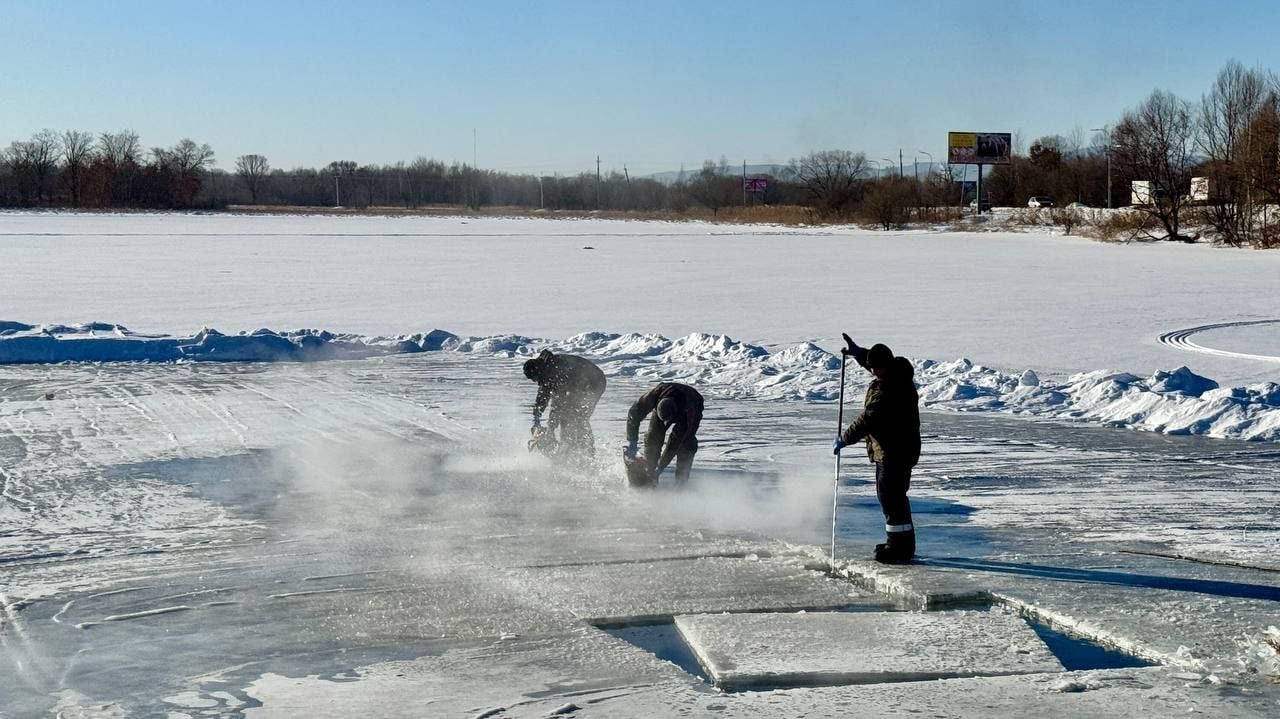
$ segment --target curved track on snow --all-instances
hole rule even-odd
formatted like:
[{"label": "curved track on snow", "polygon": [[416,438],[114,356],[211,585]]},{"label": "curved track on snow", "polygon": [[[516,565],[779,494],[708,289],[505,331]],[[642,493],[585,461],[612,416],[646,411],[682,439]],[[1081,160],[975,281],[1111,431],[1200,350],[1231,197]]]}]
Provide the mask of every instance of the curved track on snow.
[{"label": "curved track on snow", "polygon": [[1189,338],[1196,334],[1216,329],[1275,324],[1280,324],[1280,319],[1226,322],[1209,324],[1172,331],[1162,334],[1159,338],[1160,343],[1182,350],[1218,356],[1280,363],[1280,356],[1264,355],[1236,352],[1208,347],[1196,343]]}]

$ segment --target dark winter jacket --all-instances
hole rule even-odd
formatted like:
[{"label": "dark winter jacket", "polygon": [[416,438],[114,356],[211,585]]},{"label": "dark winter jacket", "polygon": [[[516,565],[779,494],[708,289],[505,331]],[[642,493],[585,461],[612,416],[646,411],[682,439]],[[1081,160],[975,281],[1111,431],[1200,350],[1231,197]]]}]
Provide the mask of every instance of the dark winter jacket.
[{"label": "dark winter jacket", "polygon": [[657,405],[661,400],[669,398],[675,401],[678,409],[676,418],[672,423],[672,429],[659,462],[660,468],[668,465],[687,438],[696,436],[703,415],[704,399],[693,387],[677,383],[660,383],[636,401],[630,409],[627,419],[626,435],[628,442],[638,442],[639,426],[644,418],[656,410]]},{"label": "dark winter jacket", "polygon": [[[910,361],[903,357],[895,357],[886,378],[873,380],[867,390],[863,410],[855,421],[842,434],[843,441],[850,445],[866,438],[868,456],[873,463],[904,463],[913,467],[918,461],[921,447],[918,393],[913,380],[914,369]],[[866,368],[866,349],[859,347],[854,359]]]},{"label": "dark winter jacket", "polygon": [[534,378],[538,384],[538,392],[535,399],[533,413],[541,416],[554,396],[562,397],[574,394],[589,394],[597,396],[603,394],[606,384],[605,374],[593,363],[581,357],[565,354],[553,354],[545,349],[538,357],[531,361],[534,365]]}]

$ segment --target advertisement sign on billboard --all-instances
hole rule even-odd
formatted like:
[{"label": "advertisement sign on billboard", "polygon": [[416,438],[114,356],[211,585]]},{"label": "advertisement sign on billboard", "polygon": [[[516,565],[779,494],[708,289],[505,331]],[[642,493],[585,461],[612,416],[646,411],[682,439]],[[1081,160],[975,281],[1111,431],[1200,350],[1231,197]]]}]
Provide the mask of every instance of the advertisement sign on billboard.
[{"label": "advertisement sign on billboard", "polygon": [[991,133],[949,132],[948,137],[948,162],[952,164],[1008,164],[1010,160],[1011,144],[1011,133]]},{"label": "advertisement sign on billboard", "polygon": [[767,178],[743,178],[744,189],[749,192],[764,192],[767,188]]}]

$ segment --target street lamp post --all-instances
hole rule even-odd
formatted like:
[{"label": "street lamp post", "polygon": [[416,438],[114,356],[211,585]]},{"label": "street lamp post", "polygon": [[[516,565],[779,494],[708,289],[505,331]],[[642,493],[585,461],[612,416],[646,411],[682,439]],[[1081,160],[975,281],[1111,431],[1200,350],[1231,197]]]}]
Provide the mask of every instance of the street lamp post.
[{"label": "street lamp post", "polygon": [[1110,133],[1108,128],[1094,128],[1090,131],[1099,132],[1106,132],[1107,182],[1107,209],[1112,209],[1112,145]]},{"label": "street lamp post", "polygon": [[882,161],[888,164],[891,168],[893,164],[893,162],[891,159],[887,158],[881,158],[881,162]]}]

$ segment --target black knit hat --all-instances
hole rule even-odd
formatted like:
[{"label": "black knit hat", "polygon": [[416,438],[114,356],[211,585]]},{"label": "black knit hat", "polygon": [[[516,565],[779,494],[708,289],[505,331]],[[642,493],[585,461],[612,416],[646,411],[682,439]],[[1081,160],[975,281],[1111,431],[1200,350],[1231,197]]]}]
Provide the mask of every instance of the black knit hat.
[{"label": "black knit hat", "polygon": [[887,346],[878,342],[869,349],[867,357],[867,364],[871,369],[882,368],[887,368],[892,364],[894,357],[892,350]]},{"label": "black knit hat", "polygon": [[543,349],[537,357],[527,360],[523,365],[523,370],[526,377],[531,380],[537,381],[541,375],[547,361],[553,357],[552,353],[548,350]]}]

